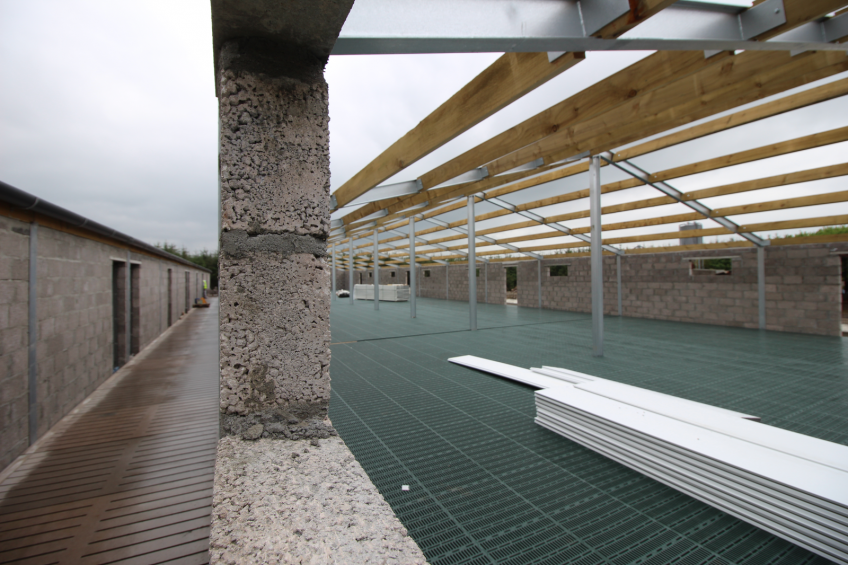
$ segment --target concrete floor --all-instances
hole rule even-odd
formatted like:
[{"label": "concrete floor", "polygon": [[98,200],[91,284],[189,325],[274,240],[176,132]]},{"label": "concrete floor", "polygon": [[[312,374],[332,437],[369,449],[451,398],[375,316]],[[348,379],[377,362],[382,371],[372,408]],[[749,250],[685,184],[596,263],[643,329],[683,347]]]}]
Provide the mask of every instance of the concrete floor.
[{"label": "concrete floor", "polygon": [[370,302],[333,301],[331,316],[333,338],[331,418],[339,433],[432,563],[714,563],[787,564],[828,562],[817,556],[662,485],[536,425],[533,389],[446,362],[448,357],[471,354],[524,367],[547,365],[559,366],[763,417],[763,423],[848,445],[848,347],[846,339],[615,317],[606,317],[606,357],[596,358],[591,355],[591,317],[583,314],[481,304],[481,331],[467,332],[467,303],[420,299],[417,320],[410,320],[407,303],[382,303],[377,313]]},{"label": "concrete floor", "polygon": [[212,299],[210,309],[195,309],[95,391],[84,403],[60,422],[13,466],[0,484],[0,563],[41,564],[169,563],[196,564],[208,562],[209,531],[218,427],[218,378],[217,299]]}]

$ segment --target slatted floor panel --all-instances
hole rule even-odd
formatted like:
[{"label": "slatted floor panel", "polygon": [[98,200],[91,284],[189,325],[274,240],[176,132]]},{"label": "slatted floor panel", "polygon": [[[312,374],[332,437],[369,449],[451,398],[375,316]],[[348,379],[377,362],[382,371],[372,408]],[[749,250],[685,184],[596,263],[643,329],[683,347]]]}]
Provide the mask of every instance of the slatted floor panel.
[{"label": "slatted floor panel", "polygon": [[[823,565],[829,561],[667,487],[535,424],[534,389],[447,362],[448,357],[471,354],[523,367],[546,365],[562,367],[763,417],[765,423],[848,445],[848,339],[823,337],[616,317],[606,317],[606,357],[592,357],[591,318],[584,314],[549,312],[549,318],[565,314],[558,322],[524,324],[534,313],[490,305],[486,313],[494,319],[500,307],[503,326],[511,320],[519,324],[481,330],[370,340],[377,331],[390,335],[395,321],[408,315],[408,304],[381,304],[378,317],[371,308],[338,308],[334,300],[332,319],[333,342],[339,326],[347,340],[360,311],[370,310],[359,342],[333,345],[330,417],[337,430],[433,565],[486,564]],[[418,318],[443,321],[448,328],[467,323],[467,304],[459,302],[436,304],[424,299],[418,306]],[[399,333],[412,326],[400,321]]]},{"label": "slatted floor panel", "polygon": [[209,309],[197,309],[119,380],[101,386],[79,412],[63,420],[32,454],[0,484],[0,563],[41,565],[56,564],[207,564],[212,489],[218,429],[217,300]]}]

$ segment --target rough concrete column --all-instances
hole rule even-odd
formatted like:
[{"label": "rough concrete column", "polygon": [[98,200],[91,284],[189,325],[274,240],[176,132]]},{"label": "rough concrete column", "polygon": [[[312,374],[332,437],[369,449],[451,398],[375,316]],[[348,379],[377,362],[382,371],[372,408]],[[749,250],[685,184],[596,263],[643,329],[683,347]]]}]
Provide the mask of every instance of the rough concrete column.
[{"label": "rough concrete column", "polygon": [[328,89],[322,73],[326,59],[260,39],[229,40],[222,45],[217,63],[220,112],[221,242],[220,266],[221,432],[250,439],[261,437],[326,437],[334,432],[326,419],[330,395],[329,296],[331,270],[324,258],[327,254],[326,241],[329,231],[329,178]]}]

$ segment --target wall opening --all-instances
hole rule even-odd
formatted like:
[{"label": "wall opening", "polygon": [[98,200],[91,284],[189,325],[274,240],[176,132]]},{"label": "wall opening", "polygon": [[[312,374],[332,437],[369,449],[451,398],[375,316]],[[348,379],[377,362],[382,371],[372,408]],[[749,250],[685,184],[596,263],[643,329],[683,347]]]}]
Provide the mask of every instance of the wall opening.
[{"label": "wall opening", "polygon": [[557,265],[549,267],[549,277],[561,277],[568,276],[568,265]]},{"label": "wall opening", "polygon": [[127,282],[126,269],[126,263],[123,262],[113,261],[112,266],[112,305],[113,309],[112,316],[113,340],[113,366],[116,370],[125,363],[127,359],[126,342],[127,322],[126,317],[126,286]]},{"label": "wall opening", "polygon": [[167,294],[168,298],[167,303],[167,323],[170,328],[173,322],[173,274],[172,269],[169,268],[167,272]]},{"label": "wall opening", "polygon": [[430,270],[425,270],[424,272],[424,276],[425,278],[429,278],[431,275],[431,274]]},{"label": "wall opening", "polygon": [[185,307],[184,312],[187,313],[191,308],[191,301],[190,294],[191,296],[190,285],[190,272],[186,271],[185,274]]},{"label": "wall opening", "polygon": [[690,276],[724,276],[732,274],[732,257],[716,257],[714,258],[694,258],[689,261]]},{"label": "wall opening", "polygon": [[505,302],[506,304],[517,305],[518,301],[517,302],[518,291],[517,287],[518,283],[517,278],[517,266],[507,266],[505,270],[506,297]]},{"label": "wall opening", "polygon": [[395,278],[396,276],[396,272],[394,271],[393,270],[390,274],[391,278]]},{"label": "wall opening", "polygon": [[405,284],[408,286],[410,286],[411,275],[411,271],[407,271],[405,277]]},{"label": "wall opening", "polygon": [[135,264],[131,264],[130,279],[131,287],[130,292],[131,302],[130,307],[131,349],[130,354],[133,355],[139,353],[141,340],[140,331],[140,322],[141,318],[140,311],[140,292],[141,288],[140,275],[141,265]]}]

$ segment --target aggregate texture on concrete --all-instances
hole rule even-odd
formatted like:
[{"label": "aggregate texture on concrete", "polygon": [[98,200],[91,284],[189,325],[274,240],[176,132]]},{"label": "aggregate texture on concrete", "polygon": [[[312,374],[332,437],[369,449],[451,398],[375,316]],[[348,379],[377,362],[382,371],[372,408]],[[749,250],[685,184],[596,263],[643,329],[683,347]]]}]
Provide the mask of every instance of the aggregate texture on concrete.
[{"label": "aggregate texture on concrete", "polygon": [[219,440],[213,499],[213,516],[210,540],[211,563],[226,564],[307,563],[336,564],[378,564],[416,565],[426,563],[426,558],[340,438],[293,441],[274,439],[248,441],[230,436]]},{"label": "aggregate texture on concrete", "polygon": [[[221,314],[221,392],[222,432],[243,435],[243,430],[261,422],[265,432],[283,438],[287,435],[265,424],[310,419],[320,422],[326,417],[329,395],[329,326],[330,270],[325,259],[329,220],[329,147],[327,86],[322,73],[325,61],[308,57],[283,57],[280,45],[251,39],[224,42],[218,58],[219,66],[221,210],[220,300]],[[263,422],[240,421],[252,414],[262,414]]]}]

